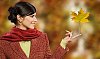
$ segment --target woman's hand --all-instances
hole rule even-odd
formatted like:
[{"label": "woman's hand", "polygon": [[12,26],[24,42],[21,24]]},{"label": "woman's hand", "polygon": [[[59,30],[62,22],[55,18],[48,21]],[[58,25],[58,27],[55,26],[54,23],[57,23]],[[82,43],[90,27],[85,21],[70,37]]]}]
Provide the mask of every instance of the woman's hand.
[{"label": "woman's hand", "polygon": [[73,39],[81,35],[81,34],[76,35],[72,37],[72,32],[68,31],[65,31],[68,33],[64,34],[67,36],[63,39],[62,40],[60,44],[65,50],[67,44],[73,40],[71,39]]}]

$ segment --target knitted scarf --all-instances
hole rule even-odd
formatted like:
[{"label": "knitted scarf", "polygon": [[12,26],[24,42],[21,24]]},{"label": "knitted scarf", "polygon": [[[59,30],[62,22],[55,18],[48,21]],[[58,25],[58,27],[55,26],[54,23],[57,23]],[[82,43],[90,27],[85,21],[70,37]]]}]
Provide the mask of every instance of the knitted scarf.
[{"label": "knitted scarf", "polygon": [[36,29],[37,28],[24,30],[14,27],[13,27],[10,32],[7,33],[3,35],[0,39],[2,40],[15,41],[15,42],[18,41],[28,41],[32,39],[34,39],[38,37],[43,33],[39,31]]}]

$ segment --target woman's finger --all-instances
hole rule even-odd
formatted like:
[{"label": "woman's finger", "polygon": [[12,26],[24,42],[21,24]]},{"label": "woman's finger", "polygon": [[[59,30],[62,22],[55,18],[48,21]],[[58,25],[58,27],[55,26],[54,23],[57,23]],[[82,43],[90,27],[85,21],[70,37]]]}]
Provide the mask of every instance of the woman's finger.
[{"label": "woman's finger", "polygon": [[82,35],[83,34],[79,34],[74,36],[70,39],[73,39],[78,37]]},{"label": "woman's finger", "polygon": [[70,31],[66,30],[64,31],[68,32]]}]

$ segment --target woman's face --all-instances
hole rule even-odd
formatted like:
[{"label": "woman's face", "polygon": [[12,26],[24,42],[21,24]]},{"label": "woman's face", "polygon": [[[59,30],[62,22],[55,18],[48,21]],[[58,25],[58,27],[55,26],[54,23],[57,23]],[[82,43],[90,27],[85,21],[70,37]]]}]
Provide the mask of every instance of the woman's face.
[{"label": "woman's face", "polygon": [[26,16],[24,17],[22,23],[22,24],[25,28],[29,28],[34,29],[34,27],[37,22],[36,13],[33,14],[28,16]]}]

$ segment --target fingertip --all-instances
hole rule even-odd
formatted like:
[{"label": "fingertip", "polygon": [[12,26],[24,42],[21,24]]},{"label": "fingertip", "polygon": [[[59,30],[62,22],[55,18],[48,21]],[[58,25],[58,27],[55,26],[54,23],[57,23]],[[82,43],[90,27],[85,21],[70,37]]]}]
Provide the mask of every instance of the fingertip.
[{"label": "fingertip", "polygon": [[81,35],[83,34],[78,34]]},{"label": "fingertip", "polygon": [[70,31],[65,31],[68,32]]}]

